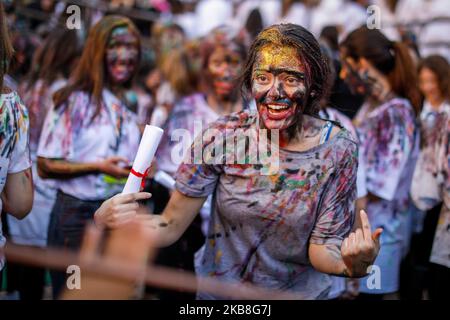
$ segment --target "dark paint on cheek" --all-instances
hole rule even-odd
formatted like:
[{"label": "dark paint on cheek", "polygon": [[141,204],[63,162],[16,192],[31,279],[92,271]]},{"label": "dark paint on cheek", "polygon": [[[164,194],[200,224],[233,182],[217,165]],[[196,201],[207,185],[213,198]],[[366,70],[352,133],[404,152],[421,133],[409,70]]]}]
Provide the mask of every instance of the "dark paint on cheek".
[{"label": "dark paint on cheek", "polygon": [[285,103],[289,105],[296,103],[296,105],[302,107],[303,110],[304,102],[304,91],[300,89],[296,90],[292,95],[289,95],[284,88],[283,83],[279,83],[276,96],[272,98],[267,96],[269,96],[270,89],[265,91],[260,91],[254,90],[254,95],[255,99],[258,104],[267,104],[272,102]]},{"label": "dark paint on cheek", "polygon": [[291,97],[288,97],[293,101],[295,101],[297,105],[301,107],[302,111],[303,111],[305,100],[305,94],[303,90],[299,89],[295,91]]}]

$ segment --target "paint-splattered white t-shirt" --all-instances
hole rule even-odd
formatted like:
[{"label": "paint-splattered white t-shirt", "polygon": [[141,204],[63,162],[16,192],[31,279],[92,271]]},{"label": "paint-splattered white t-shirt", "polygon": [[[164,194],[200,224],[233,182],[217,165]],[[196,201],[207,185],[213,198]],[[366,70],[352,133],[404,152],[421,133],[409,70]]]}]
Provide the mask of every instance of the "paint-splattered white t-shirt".
[{"label": "paint-splattered white t-shirt", "polygon": [[[96,162],[114,156],[124,157],[131,164],[136,154],[141,136],[135,115],[109,91],[103,90],[101,109],[97,117],[93,118],[97,106],[87,93],[79,91],[72,93],[67,102],[55,110],[54,108],[48,112],[41,136],[38,149],[38,157],[53,159],[61,159],[75,163],[81,163]],[[104,174],[90,174],[79,177],[59,181],[59,188],[62,192],[82,200],[104,200],[122,191],[126,180],[119,180]]]},{"label": "paint-splattered white t-shirt", "polygon": [[[339,245],[351,230],[354,222],[354,203],[356,196],[357,146],[348,131],[342,130],[326,142],[307,151],[298,152],[279,149],[279,167],[272,171],[273,162],[269,162],[269,170],[265,172],[262,163],[234,164],[221,163],[236,151],[227,144],[223,153],[217,150],[212,157],[208,156],[215,147],[213,141],[220,141],[222,137],[227,139],[227,143],[238,139],[242,129],[259,131],[258,114],[246,110],[220,118],[209,126],[210,132],[221,134],[213,138],[198,136],[189,154],[197,158],[199,149],[203,154],[204,163],[200,164],[190,164],[187,157],[176,174],[176,189],[189,197],[206,197],[214,193],[213,208],[206,243],[196,255],[196,271],[199,276],[210,276],[226,282],[248,282],[266,288],[296,292],[306,299],[327,299],[331,284],[330,276],[316,271],[309,260],[308,249],[310,243],[322,245]],[[218,298],[199,292],[198,299]],[[255,146],[256,138],[249,141]]]},{"label": "paint-splattered white t-shirt", "polygon": [[[0,194],[6,183],[7,175],[23,171],[31,167],[31,161],[29,151],[29,144],[28,137],[29,123],[28,112],[20,98],[16,92],[0,95]],[[0,248],[5,244],[5,239],[1,232],[1,221],[0,223]],[[3,261],[0,256],[0,270],[3,266]],[[2,210],[2,202],[0,198],[0,214]]]},{"label": "paint-splattered white t-shirt", "polygon": [[[422,210],[429,210],[441,202],[443,203],[437,227],[430,257],[430,261],[450,268],[450,164],[450,109],[448,101],[440,111],[435,113],[433,120],[428,126],[424,128],[424,146],[421,151],[414,174],[413,182],[411,188],[411,195],[416,205]],[[422,122],[423,127],[427,125],[427,123]]]}]

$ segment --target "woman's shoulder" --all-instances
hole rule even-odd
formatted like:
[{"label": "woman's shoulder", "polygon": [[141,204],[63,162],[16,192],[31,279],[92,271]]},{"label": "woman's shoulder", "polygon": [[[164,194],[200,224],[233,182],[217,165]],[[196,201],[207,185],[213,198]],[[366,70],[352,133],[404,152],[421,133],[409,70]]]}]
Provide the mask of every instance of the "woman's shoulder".
[{"label": "woman's shoulder", "polygon": [[4,109],[8,109],[14,111],[26,111],[26,107],[23,102],[20,96],[17,92],[10,89],[8,90],[4,90],[2,94],[1,95],[1,108]]},{"label": "woman's shoulder", "polygon": [[407,116],[411,117],[415,117],[414,109],[410,101],[404,98],[393,98],[383,104],[374,110],[379,112],[374,112],[380,116],[401,116],[403,117]]},{"label": "woman's shoulder", "polygon": [[[357,157],[358,144],[356,138],[353,133],[341,124],[333,120],[321,119],[322,122],[326,124],[332,124],[329,139],[325,142],[323,144],[325,148],[324,149],[325,154],[334,155],[337,162],[345,155],[345,157],[349,157],[353,159]],[[349,162],[350,159],[344,160]],[[330,127],[327,125],[324,127]]]},{"label": "woman's shoulder", "polygon": [[28,115],[28,110],[17,92],[11,90],[9,91],[5,91],[1,94],[0,117],[4,121],[8,121],[4,119],[9,119],[9,121],[14,121],[18,123],[19,125],[24,123],[24,121],[28,121],[29,116]]},{"label": "woman's shoulder", "polygon": [[79,111],[88,107],[92,103],[93,103],[91,94],[85,91],[79,90],[75,90],[69,94],[67,98],[67,100],[62,103],[63,108],[61,109],[66,109],[75,110]]},{"label": "woman's shoulder", "polygon": [[330,139],[333,143],[331,144],[336,148],[346,149],[350,148],[353,149],[357,148],[358,143],[352,133],[344,127],[340,127],[334,126],[332,131],[331,134]]}]

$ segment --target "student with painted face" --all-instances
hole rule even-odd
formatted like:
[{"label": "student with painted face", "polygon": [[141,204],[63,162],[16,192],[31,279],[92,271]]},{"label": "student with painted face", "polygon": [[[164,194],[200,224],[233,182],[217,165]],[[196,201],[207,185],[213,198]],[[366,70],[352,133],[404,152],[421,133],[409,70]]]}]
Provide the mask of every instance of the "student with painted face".
[{"label": "student with painted face", "polygon": [[[57,181],[58,194],[51,215],[48,233],[48,246],[76,249],[80,246],[85,224],[93,219],[94,212],[105,199],[123,190],[125,178],[129,175],[129,167],[136,154],[140,138],[140,133],[135,116],[124,103],[124,92],[130,87],[132,78],[136,71],[140,57],[140,40],[138,31],[128,18],[117,16],[109,16],[102,19],[91,29],[79,63],[69,79],[68,85],[57,92],[54,97],[54,108],[48,112],[40,140],[37,154],[39,175],[43,178],[51,178]],[[64,274],[53,272],[52,276],[55,298],[64,284]]]},{"label": "student with painted face", "polygon": [[[197,81],[190,81],[192,94],[184,95],[176,102],[165,126],[165,134],[158,152],[158,168],[174,176],[184,157],[182,153],[188,151],[196,135],[220,117],[242,109],[242,101],[239,94],[238,85],[238,76],[245,59],[245,49],[233,40],[229,39],[223,30],[215,30],[201,45],[201,70],[195,70],[195,59],[187,56],[188,52],[178,53],[184,56],[185,65],[176,69],[181,76],[186,69],[191,71],[185,72],[187,78],[198,77]],[[193,270],[193,263],[194,253],[203,245],[211,208],[211,196],[202,208],[200,214],[190,226],[177,244],[160,251],[161,262],[165,264],[171,260],[170,265],[176,265],[184,269]],[[172,81],[172,87],[180,94],[190,88],[186,84],[188,79],[182,81]],[[185,132],[182,140],[176,141],[171,140],[182,130]],[[175,160],[172,155],[178,152],[178,156]],[[163,206],[167,204],[168,198],[167,196]],[[201,86],[202,92],[198,91]],[[221,36],[217,36],[220,32]]]},{"label": "student with painted face", "polygon": [[[19,90],[24,102],[29,107],[30,129],[30,151],[33,164],[37,161],[36,154],[42,126],[48,110],[53,104],[52,97],[54,93],[66,84],[72,66],[79,54],[79,42],[76,30],[58,29],[51,33],[37,50],[33,58],[32,67],[24,83],[20,86]],[[33,167],[34,195],[33,209],[27,217],[21,221],[8,215],[8,230],[11,241],[20,245],[42,247],[47,246],[47,233],[50,215],[56,196],[56,187],[54,181],[41,179],[37,173],[37,167]],[[44,286],[45,272],[44,268],[35,267],[17,264],[8,264],[8,289],[16,287],[22,299],[42,300]]]},{"label": "student with painted face", "polygon": [[382,249],[375,263],[381,278],[381,287],[371,285],[366,277],[360,281],[360,291],[368,296],[361,296],[369,298],[382,298],[384,294],[392,294],[398,292],[399,282],[399,269],[402,256],[406,252],[410,234],[408,230],[410,215],[409,189],[418,152],[418,132],[416,122],[416,116],[420,107],[420,95],[416,86],[414,66],[408,51],[404,45],[389,41],[379,30],[369,30],[364,26],[350,33],[341,45],[343,67],[341,75],[357,93],[366,95],[366,101],[354,119],[360,142],[360,150],[366,171],[367,201],[367,212],[373,227],[385,229],[381,238]]},{"label": "student with painted face", "polygon": [[[205,40],[201,46],[202,58],[202,69],[197,74],[200,79],[200,84],[190,89],[195,93],[182,96],[176,104],[170,115],[165,128],[165,135],[158,152],[158,168],[172,175],[176,173],[181,161],[177,162],[172,157],[172,150],[179,147],[184,143],[189,147],[198,133],[194,125],[201,125],[203,129],[222,116],[242,109],[242,103],[237,84],[237,79],[245,58],[245,49],[236,42],[228,39],[215,40],[215,38]],[[172,141],[171,138],[177,129],[186,129],[190,136],[189,141]],[[196,71],[188,71],[187,79],[192,78],[191,74]],[[185,65],[181,70],[193,68]],[[185,56],[186,63],[194,63],[188,61],[189,58]]]},{"label": "student with painted face", "polygon": [[[19,219],[24,219],[31,209],[33,201],[33,186],[31,170],[31,161],[29,151],[28,137],[29,123],[28,112],[18,94],[3,84],[3,76],[7,73],[10,60],[13,54],[13,49],[10,41],[2,2],[0,2],[0,112],[0,213],[5,212]],[[0,221],[0,248],[4,247],[6,240],[2,233],[2,227]],[[3,256],[0,253],[0,271],[3,269],[5,261]]]},{"label": "student with painted face", "polygon": [[[365,276],[379,249],[378,240],[382,230],[371,233],[366,214],[361,212],[362,228],[350,233],[355,219],[354,204],[356,193],[357,146],[348,131],[317,117],[319,103],[325,94],[328,74],[328,66],[313,35],[302,27],[290,24],[272,26],[259,34],[253,43],[243,73],[243,90],[257,101],[257,111],[246,110],[222,117],[210,125],[204,136],[198,137],[177,173],[176,188],[163,214],[159,216],[137,215],[135,219],[143,219],[154,232],[156,246],[167,246],[178,239],[197,214],[209,195],[214,197],[212,213],[206,242],[197,255],[196,271],[198,276],[211,276],[226,282],[247,282],[268,288],[296,292],[306,299],[326,299],[331,285],[330,274],[353,277]],[[239,164],[232,160],[237,156],[233,147],[212,152],[222,140],[233,141],[240,138],[243,128],[259,135],[262,144],[278,147],[266,161],[245,161]],[[142,193],[127,195],[118,195],[105,202],[95,214],[97,224],[114,225],[115,212],[124,212],[118,216],[129,216],[121,207],[133,204],[136,199],[150,195]],[[255,139],[239,147],[239,153],[257,144]],[[217,298],[202,292],[200,283],[198,298],[203,299]],[[278,132],[280,137],[279,145],[274,137]]]},{"label": "student with painted face", "polygon": [[421,114],[421,130],[422,134],[421,151],[415,170],[411,190],[411,195],[417,207],[427,212],[424,222],[423,230],[418,239],[418,263],[425,269],[429,268],[428,277],[428,292],[432,300],[441,299],[447,296],[450,283],[450,220],[449,173],[448,160],[450,155],[448,138],[450,129],[450,66],[446,59],[440,56],[430,56],[421,61],[419,68],[419,86],[425,97],[424,107]]}]

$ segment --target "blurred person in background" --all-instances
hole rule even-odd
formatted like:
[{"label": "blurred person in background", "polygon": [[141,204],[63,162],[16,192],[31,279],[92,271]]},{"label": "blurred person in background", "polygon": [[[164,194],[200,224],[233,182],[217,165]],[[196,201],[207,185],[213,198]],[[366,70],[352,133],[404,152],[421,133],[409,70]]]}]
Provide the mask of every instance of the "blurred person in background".
[{"label": "blurred person in background", "polygon": [[405,293],[407,298],[418,299],[422,298],[424,289],[428,289],[429,296],[432,300],[441,299],[447,296],[448,288],[450,284],[450,251],[450,228],[448,172],[449,147],[448,143],[450,110],[450,66],[447,60],[441,56],[433,55],[422,60],[419,66],[419,87],[425,98],[420,120],[422,136],[421,151],[415,170],[411,192],[412,198],[419,209],[426,211],[423,223],[423,229],[414,239],[416,245],[411,257],[413,270],[410,270],[409,277],[405,281],[409,280],[414,286],[408,285],[409,292]]},{"label": "blurred person in background", "polygon": [[[364,101],[364,97],[356,92],[352,92],[346,82],[338,76],[333,76],[334,82],[331,88],[329,100],[329,105],[351,119],[354,117]],[[338,26],[331,25],[323,28],[319,40],[322,47],[331,61],[335,75],[339,75],[342,68],[342,64],[340,59],[339,46],[339,33]]]},{"label": "blurred person in background", "polygon": [[[70,74],[79,56],[81,46],[76,31],[64,28],[53,31],[35,52],[29,73],[20,87],[19,91],[24,102],[28,106],[30,123],[30,151],[33,164],[34,199],[32,212],[24,219],[20,220],[8,215],[8,227],[10,240],[16,244],[27,246],[42,247],[47,247],[47,234],[50,215],[56,196],[56,190],[55,181],[41,179],[37,173],[36,163],[37,159],[36,155],[40,136],[47,111],[53,106],[53,94],[65,85]],[[22,300],[40,300],[43,296],[45,269],[43,268],[9,263],[8,268],[8,292],[17,289]]]},{"label": "blurred person in background", "polygon": [[380,268],[381,286],[372,288],[368,286],[367,278],[361,279],[360,283],[361,299],[395,298],[399,287],[400,264],[409,243],[410,231],[410,204],[409,191],[413,172],[419,149],[419,132],[416,119],[421,109],[421,99],[417,84],[413,61],[408,50],[403,44],[390,41],[378,30],[370,30],[366,27],[361,27],[348,35],[341,45],[342,66],[341,75],[355,91],[366,96],[366,100],[354,120],[360,142],[360,150],[366,171],[367,201],[367,212],[373,228],[384,228],[381,238],[382,249],[374,264]]},{"label": "blurred person in background", "polygon": [[[2,2],[0,0],[0,88],[1,92],[0,99],[0,121],[1,125],[0,130],[0,216],[6,213],[20,219],[24,219],[31,210],[33,201],[33,182],[31,168],[31,161],[29,151],[29,143],[28,139],[29,133],[29,120],[28,111],[18,94],[10,88],[4,85],[3,78],[8,71],[9,64],[14,52],[10,39]],[[1,221],[0,224],[0,247],[4,248],[7,239],[3,236]],[[4,268],[5,262],[3,254],[0,254],[0,272]],[[0,273],[0,279],[3,279],[3,272]]]},{"label": "blurred person in background", "polygon": [[[132,163],[136,154],[141,135],[135,114],[127,107],[125,93],[131,88],[133,77],[137,73],[140,60],[140,35],[133,23],[127,18],[119,16],[105,16],[91,29],[79,63],[71,75],[67,85],[54,94],[54,107],[48,112],[41,135],[37,154],[39,175],[43,178],[55,179],[58,190],[55,203],[51,213],[48,231],[48,246],[76,251],[80,246],[85,225],[92,220],[95,211],[103,200],[122,191]],[[65,282],[65,272],[52,271],[53,296],[57,298]]]},{"label": "blurred person in background", "polygon": [[233,2],[228,0],[201,0],[197,3],[195,11],[197,23],[196,30],[196,37],[201,38],[206,36],[214,29],[221,26],[226,24],[232,21],[234,14],[233,6]]},{"label": "blurred person in background", "polygon": [[408,33],[414,35],[421,56],[425,57],[433,54],[443,56],[450,62],[450,33],[445,31],[450,29],[450,13],[448,0],[398,0],[396,12],[398,16],[397,20],[401,25],[400,30],[402,34]]},{"label": "blurred person in background", "polygon": [[[331,100],[331,94],[329,98],[325,96],[321,104],[322,108],[319,113],[320,118],[336,122],[347,130],[351,134],[354,141],[358,142],[358,136],[355,128],[350,118],[338,110]],[[328,296],[329,299],[352,299],[356,298],[359,292],[359,279],[348,279],[340,277],[332,277],[332,284],[330,292]],[[359,156],[356,183],[357,194],[355,204],[356,212],[362,210],[366,210],[366,198],[367,194],[366,179],[364,163],[362,160],[362,152],[357,155]],[[340,78],[336,68],[335,67],[335,59],[333,59],[333,50],[330,50],[328,46],[322,46],[322,51],[325,57],[327,58],[330,70],[330,75],[328,85],[332,93],[332,88],[335,87],[336,82],[336,78]],[[334,34],[336,38],[335,46],[331,44],[331,48],[339,50],[337,43],[337,29]],[[355,230],[361,227],[361,221],[355,221],[353,228]],[[327,34],[326,29],[323,33]],[[336,29],[330,27],[331,30]]]},{"label": "blurred person in background", "polygon": [[298,24],[304,27],[313,33],[318,38],[323,28],[328,25],[334,25],[338,26],[339,36],[340,40],[351,31],[366,23],[367,17],[365,8],[361,5],[354,1],[344,0],[285,0],[283,4],[282,14],[280,18],[279,22],[284,23],[288,22]]},{"label": "blurred person in background", "polygon": [[164,126],[168,116],[172,109],[177,98],[177,94],[168,78],[175,78],[177,74],[173,72],[173,67],[170,62],[171,55],[173,51],[177,51],[184,46],[186,40],[184,31],[179,25],[159,22],[154,25],[152,31],[152,41],[155,52],[155,67],[148,75],[146,79],[146,87],[153,92],[154,103],[155,105],[152,115],[151,124],[160,127]]}]

